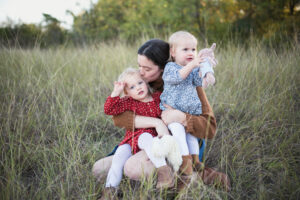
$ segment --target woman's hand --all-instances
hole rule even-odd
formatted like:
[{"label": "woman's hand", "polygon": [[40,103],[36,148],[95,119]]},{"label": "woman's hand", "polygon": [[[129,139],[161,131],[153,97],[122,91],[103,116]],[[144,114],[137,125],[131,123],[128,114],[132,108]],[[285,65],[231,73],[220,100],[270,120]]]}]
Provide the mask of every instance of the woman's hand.
[{"label": "woman's hand", "polygon": [[173,109],[172,107],[168,105],[164,105],[167,109],[163,111],[162,110],[161,118],[166,125],[171,124],[169,123],[177,122],[185,126],[186,126],[187,122],[186,121],[186,115],[185,113],[178,110]]},{"label": "woman's hand", "polygon": [[160,138],[165,135],[170,135],[169,131],[166,125],[162,120],[159,120],[156,126],[155,127],[156,130],[158,134],[159,139]]}]

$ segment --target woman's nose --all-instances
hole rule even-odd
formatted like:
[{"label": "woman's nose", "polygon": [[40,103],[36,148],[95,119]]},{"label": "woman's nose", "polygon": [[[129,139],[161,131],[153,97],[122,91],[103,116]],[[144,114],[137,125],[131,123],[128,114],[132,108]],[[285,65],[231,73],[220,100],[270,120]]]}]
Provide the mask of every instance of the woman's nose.
[{"label": "woman's nose", "polygon": [[145,74],[143,69],[141,68],[139,71],[141,76],[143,77]]}]

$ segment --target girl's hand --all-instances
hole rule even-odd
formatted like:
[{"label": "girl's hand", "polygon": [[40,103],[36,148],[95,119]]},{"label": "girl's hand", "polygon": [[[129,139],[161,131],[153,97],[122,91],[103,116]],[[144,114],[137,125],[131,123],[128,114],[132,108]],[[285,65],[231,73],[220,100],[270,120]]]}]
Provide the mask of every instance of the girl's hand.
[{"label": "girl's hand", "polygon": [[204,77],[202,82],[202,86],[204,89],[208,87],[209,85],[213,86],[215,83],[215,78],[213,74],[214,73],[209,72],[207,73],[206,73],[205,77]]},{"label": "girl's hand", "polygon": [[173,109],[172,107],[168,105],[164,105],[167,109],[163,111],[162,110],[161,118],[166,125],[167,123],[167,125],[174,122],[177,122],[183,125],[184,126],[186,126],[187,122],[186,119],[186,115],[185,113],[178,110]]},{"label": "girl's hand", "polygon": [[200,64],[205,61],[205,59],[198,56],[196,56],[192,61],[187,64],[192,66],[192,68],[200,67],[199,66]]},{"label": "girl's hand", "polygon": [[124,91],[125,84],[126,83],[122,82],[115,81],[114,84],[114,88],[111,94],[111,97],[115,97],[120,95],[122,92],[123,91]]}]

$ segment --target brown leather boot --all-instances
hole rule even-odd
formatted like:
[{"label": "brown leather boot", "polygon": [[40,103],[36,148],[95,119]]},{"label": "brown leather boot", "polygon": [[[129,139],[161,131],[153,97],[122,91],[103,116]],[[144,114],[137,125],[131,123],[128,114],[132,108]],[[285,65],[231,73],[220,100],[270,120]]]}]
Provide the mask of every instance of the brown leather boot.
[{"label": "brown leather boot", "polygon": [[111,187],[107,187],[103,189],[101,197],[99,200],[116,200],[118,199],[117,190],[116,188]]},{"label": "brown leather boot", "polygon": [[186,155],[188,156],[182,156],[182,160],[183,160],[182,164],[179,169],[179,176],[177,180],[177,185],[176,189],[179,193],[181,191],[188,186],[191,181],[193,171],[192,164],[192,156],[190,155]]},{"label": "brown leather boot", "polygon": [[202,173],[201,177],[204,183],[208,185],[214,185],[217,187],[221,187],[225,189],[226,191],[230,191],[231,187],[230,185],[230,181],[227,175],[221,172],[218,172],[211,168],[205,167]]},{"label": "brown leather boot", "polygon": [[182,163],[179,169],[179,173],[183,175],[191,175],[193,171],[192,164],[192,156],[190,155],[185,155],[187,156],[182,156]]},{"label": "brown leather boot", "polygon": [[168,165],[164,165],[166,166],[159,167],[157,171],[157,181],[156,188],[159,189],[165,189],[170,188],[174,186],[174,175],[172,169]]},{"label": "brown leather boot", "polygon": [[199,173],[203,171],[204,169],[204,165],[199,159],[199,155],[195,154],[192,154],[193,164],[193,169]]}]

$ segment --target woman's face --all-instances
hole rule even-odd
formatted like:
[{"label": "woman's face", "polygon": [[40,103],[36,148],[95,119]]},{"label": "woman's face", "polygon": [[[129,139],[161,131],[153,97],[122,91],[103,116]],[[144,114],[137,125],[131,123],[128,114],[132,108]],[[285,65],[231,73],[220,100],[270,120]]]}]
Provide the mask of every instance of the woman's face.
[{"label": "woman's face", "polygon": [[154,64],[152,60],[148,59],[146,56],[138,54],[138,62],[140,73],[143,79],[149,83],[150,82],[157,80],[161,74],[163,70],[159,68],[159,66]]}]

